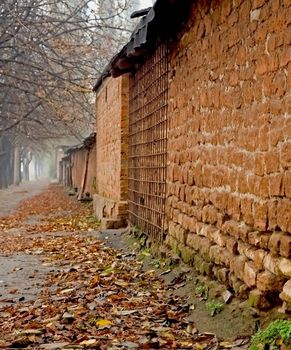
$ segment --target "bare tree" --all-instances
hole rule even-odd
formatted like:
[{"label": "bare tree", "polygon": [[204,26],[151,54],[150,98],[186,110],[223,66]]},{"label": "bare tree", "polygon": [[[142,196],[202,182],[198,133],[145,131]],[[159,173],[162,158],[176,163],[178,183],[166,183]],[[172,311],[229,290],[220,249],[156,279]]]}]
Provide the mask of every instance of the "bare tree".
[{"label": "bare tree", "polygon": [[131,0],[98,0],[6,0],[0,4],[0,135],[4,136],[9,139],[11,143],[20,146],[35,147],[48,139],[55,139],[73,135],[80,138],[90,133],[94,124],[94,109],[92,91],[92,86],[103,69],[106,62],[125,41],[131,30],[131,24],[125,19],[130,7]]}]

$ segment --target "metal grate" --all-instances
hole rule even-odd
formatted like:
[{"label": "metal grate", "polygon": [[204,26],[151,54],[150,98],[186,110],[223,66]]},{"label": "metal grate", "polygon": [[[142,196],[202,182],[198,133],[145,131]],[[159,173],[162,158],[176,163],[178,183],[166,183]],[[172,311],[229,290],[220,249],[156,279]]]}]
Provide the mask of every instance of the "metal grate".
[{"label": "metal grate", "polygon": [[164,230],[165,204],[166,192],[167,132],[167,111],[168,89],[168,58],[167,45],[163,43],[158,45],[155,51],[130,77],[129,100],[129,203],[129,218],[131,223],[156,240],[162,241]]}]

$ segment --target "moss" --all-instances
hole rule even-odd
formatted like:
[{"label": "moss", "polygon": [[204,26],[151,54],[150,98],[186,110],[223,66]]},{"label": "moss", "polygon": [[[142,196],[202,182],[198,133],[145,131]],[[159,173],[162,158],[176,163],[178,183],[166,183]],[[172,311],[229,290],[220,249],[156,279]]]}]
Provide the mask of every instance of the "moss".
[{"label": "moss", "polygon": [[180,247],[182,261],[183,260],[186,264],[193,265],[194,259],[194,251],[184,246],[182,247]]}]

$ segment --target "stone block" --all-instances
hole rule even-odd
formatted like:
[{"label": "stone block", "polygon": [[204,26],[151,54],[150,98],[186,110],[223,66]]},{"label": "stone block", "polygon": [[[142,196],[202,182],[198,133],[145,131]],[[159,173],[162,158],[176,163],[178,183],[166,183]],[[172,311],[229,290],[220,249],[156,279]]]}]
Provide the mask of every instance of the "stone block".
[{"label": "stone block", "polygon": [[244,267],[245,263],[249,260],[244,256],[235,256],[231,259],[230,264],[230,271],[234,273],[235,276],[241,280],[244,280]]},{"label": "stone block", "polygon": [[282,234],[279,232],[273,232],[270,238],[268,245],[268,249],[273,253],[278,253],[280,249],[280,241]]},{"label": "stone block", "polygon": [[226,268],[219,268],[218,270],[217,268],[216,274],[216,278],[222,283],[226,284],[228,280],[228,276],[229,270]]},{"label": "stone block", "polygon": [[193,265],[195,257],[195,251],[187,247],[183,246],[184,247],[179,246],[181,253],[181,257],[182,259],[186,264]]},{"label": "stone block", "polygon": [[291,261],[290,259],[282,258],[279,260],[278,267],[278,268],[281,274],[283,275],[291,278]]},{"label": "stone block", "polygon": [[266,297],[266,294],[261,291],[257,289],[253,289],[255,290],[251,290],[249,294],[249,298],[248,301],[250,306],[255,308],[265,310],[263,309],[268,309],[272,306]]},{"label": "stone block", "polygon": [[268,206],[266,202],[260,202],[254,202],[253,206],[254,214],[254,228],[260,231],[265,231],[267,226],[268,212]]},{"label": "stone block", "polygon": [[291,235],[281,235],[280,242],[280,255],[287,258],[291,258]]},{"label": "stone block", "polygon": [[268,271],[262,271],[264,272],[260,272],[257,276],[257,288],[262,291],[264,292],[271,291],[281,291],[283,284],[287,280],[283,278],[275,275]]},{"label": "stone block", "polygon": [[265,250],[261,249],[257,249],[254,251],[253,260],[253,261],[257,269],[262,270],[264,265],[263,266],[264,259],[267,254],[267,252]]},{"label": "stone block", "polygon": [[279,258],[275,256],[270,253],[266,255],[263,262],[264,268],[276,275],[279,275],[280,273],[279,265],[280,261],[280,259]]},{"label": "stone block", "polygon": [[117,229],[128,226],[127,225],[126,220],[122,219],[113,219],[103,218],[102,220],[101,218],[101,223],[100,228],[103,229]]},{"label": "stone block", "polygon": [[249,261],[244,264],[244,273],[243,280],[248,287],[253,287],[256,285],[257,275],[258,270],[256,268],[253,262]]},{"label": "stone block", "polygon": [[289,280],[284,284],[282,292],[280,294],[280,298],[284,301],[288,303],[291,303],[291,280]]},{"label": "stone block", "polygon": [[277,221],[278,225],[282,230],[287,232],[291,232],[291,200],[287,199],[284,199],[278,202],[277,217]]},{"label": "stone block", "polygon": [[228,251],[234,255],[238,254],[238,241],[235,239],[231,237],[227,236],[226,241],[226,247]]}]

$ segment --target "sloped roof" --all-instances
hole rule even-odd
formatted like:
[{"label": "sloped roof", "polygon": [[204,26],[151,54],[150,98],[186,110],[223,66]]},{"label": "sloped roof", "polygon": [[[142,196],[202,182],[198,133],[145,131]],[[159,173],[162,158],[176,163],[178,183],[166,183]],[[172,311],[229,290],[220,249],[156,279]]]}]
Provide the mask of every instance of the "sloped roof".
[{"label": "sloped roof", "polygon": [[151,9],[150,8],[146,15],[142,17],[140,21],[134,30],[128,42],[110,61],[97,81],[92,91],[97,91],[104,79],[110,76],[116,77],[133,70],[136,64],[141,63],[146,55],[153,48],[157,38],[160,37],[163,39],[170,38],[177,32],[179,25],[185,17],[189,8],[189,4],[195,0],[157,0]]},{"label": "sloped roof", "polygon": [[88,137],[84,139],[82,144],[76,145],[67,149],[65,153],[68,154],[72,153],[73,152],[77,151],[84,148],[92,148],[95,143],[96,137],[96,133],[94,132],[95,133],[91,133]]}]

